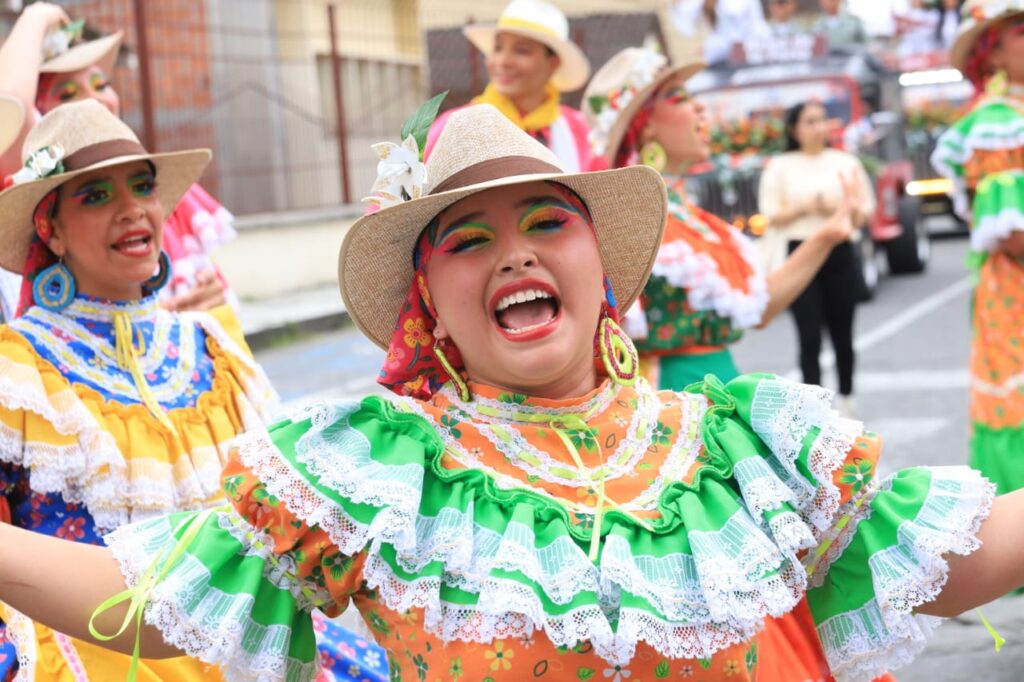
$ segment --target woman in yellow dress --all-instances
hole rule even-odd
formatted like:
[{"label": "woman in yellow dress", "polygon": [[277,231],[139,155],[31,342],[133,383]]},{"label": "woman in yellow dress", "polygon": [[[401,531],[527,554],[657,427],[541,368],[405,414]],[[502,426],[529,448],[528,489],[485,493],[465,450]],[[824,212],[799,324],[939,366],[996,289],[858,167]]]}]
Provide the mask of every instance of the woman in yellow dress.
[{"label": "woman in yellow dress", "polygon": [[[0,266],[24,274],[19,317],[0,328],[0,518],[13,525],[78,543],[102,544],[101,535],[128,523],[177,511],[202,509],[224,501],[218,481],[230,441],[238,434],[263,425],[276,409],[277,398],[261,368],[255,363],[232,313],[226,306],[207,313],[173,313],[158,305],[155,294],[171,273],[161,243],[165,217],[210,161],[208,149],[149,155],[129,128],[93,99],[62,105],[43,118],[27,137],[25,162],[0,200]],[[0,617],[17,654],[3,663],[16,666],[21,680],[124,680],[130,660],[31,621],[7,605],[0,605]],[[218,675],[193,658],[142,662],[139,680],[199,680]]]}]

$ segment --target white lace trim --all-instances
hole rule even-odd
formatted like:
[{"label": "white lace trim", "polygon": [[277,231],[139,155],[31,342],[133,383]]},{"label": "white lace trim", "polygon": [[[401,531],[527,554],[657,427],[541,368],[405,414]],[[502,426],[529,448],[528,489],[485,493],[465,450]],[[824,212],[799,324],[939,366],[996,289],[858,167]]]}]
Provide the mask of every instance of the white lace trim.
[{"label": "white lace trim", "polygon": [[[560,460],[534,445],[522,435],[520,429],[548,428],[541,424],[534,424],[515,418],[514,412],[552,416],[590,414],[584,410],[579,412],[491,402],[500,413],[498,417],[481,416],[478,408],[470,403],[452,402],[465,415],[455,427],[442,423],[418,401],[410,398],[399,398],[395,400],[428,421],[444,440],[448,454],[465,468],[481,469],[497,478],[499,474],[463,444],[451,431],[460,427],[474,429],[489,442],[510,462],[528,474],[553,484],[574,487],[591,487],[597,479],[611,481],[629,474],[643,458],[652,442],[659,422],[659,404],[656,394],[642,378],[636,385],[639,404],[633,412],[625,435],[612,453],[605,453],[604,464],[581,471],[575,465]],[[601,392],[589,402],[595,410],[608,405],[617,393],[617,389],[606,398]],[[565,475],[558,475],[554,471],[565,471]]]},{"label": "white lace trim", "polygon": [[[145,612],[145,621],[160,630],[167,643],[204,662],[219,667],[228,682],[243,681],[312,680],[319,670],[319,656],[309,663],[302,663],[288,656],[291,628],[287,625],[264,626],[254,621],[251,616],[256,597],[245,593],[226,593],[210,585],[211,572],[195,557],[185,553],[168,578],[157,584],[150,596]],[[120,529],[105,538],[129,586],[134,587],[161,550],[174,541],[169,519],[162,518]]]},{"label": "white lace trim", "polygon": [[[545,406],[502,401],[474,394],[471,402],[463,402],[451,383],[446,383],[439,391],[448,402],[471,416],[474,423],[524,423],[515,415],[573,416],[583,414],[598,414],[605,411],[617,397],[620,387],[610,380],[606,380],[600,390],[587,400],[577,405],[561,406]],[[480,406],[496,413],[492,416],[481,411]]]},{"label": "white lace trim", "polygon": [[873,554],[867,562],[872,576],[875,597],[861,608],[838,614],[818,625],[818,633],[833,673],[839,681],[869,679],[910,662],[925,646],[932,631],[942,619],[912,614],[913,609],[936,598],[948,579],[948,565],[944,557],[945,553],[968,554],[981,547],[976,535],[990,511],[995,495],[995,487],[974,470],[961,467],[930,468],[932,478],[929,492],[916,517],[901,522],[897,529],[898,544]]},{"label": "white lace trim", "polygon": [[235,358],[248,370],[249,376],[235,376],[243,389],[250,411],[242,414],[245,431],[275,421],[283,414],[283,409],[276,391],[262,367],[230,336],[217,319],[208,313],[188,312],[179,314],[194,319],[210,337],[214,339],[221,349]]},{"label": "white lace trim", "polygon": [[38,659],[37,639],[33,621],[23,614],[8,605],[3,604],[3,617],[9,639],[16,649],[19,669],[14,678],[14,682],[33,682],[36,678],[36,667]]},{"label": "white lace trim", "polygon": [[[718,316],[730,320],[735,328],[748,329],[760,323],[769,299],[766,280],[758,265],[758,259],[751,243],[734,228],[730,228],[730,236],[741,256],[755,271],[747,280],[748,291],[737,290],[721,273],[717,262],[709,253],[697,251],[687,242],[678,239],[660,246],[651,276],[664,278],[669,285],[686,290],[688,304],[695,310],[715,312]],[[680,213],[676,207],[676,218],[689,226],[689,219]]]},{"label": "white lace trim", "polygon": [[[969,220],[971,216],[966,180],[961,172],[956,169],[954,165],[964,166],[978,149],[989,151],[1024,147],[1024,118],[1018,118],[1008,123],[992,123],[978,122],[972,124],[966,134],[954,127],[947,130],[940,138],[930,160],[934,168],[942,175],[950,179],[954,187],[952,195],[955,211],[963,218]],[[987,103],[992,103],[996,100],[989,99]],[[979,111],[981,107],[976,107],[975,112]]]},{"label": "white lace trim", "polygon": [[986,215],[972,225],[970,233],[971,248],[976,251],[983,252],[990,252],[995,251],[1002,240],[1008,237],[1015,231],[1024,231],[1024,213],[1016,209],[1004,209],[995,214]]},{"label": "white lace trim", "polygon": [[268,582],[278,589],[289,591],[296,600],[299,609],[307,611],[333,603],[333,599],[326,590],[311,582],[298,577],[298,566],[294,558],[290,553],[278,554],[274,552],[274,541],[268,530],[253,526],[235,512],[217,512],[216,517],[218,527],[226,532],[240,544],[239,554],[248,557],[257,557],[266,562],[263,573]]},{"label": "white lace trim", "polygon": [[[599,655],[615,662],[628,661],[638,641],[646,641],[667,656],[683,647],[709,657],[716,650],[706,643],[745,641],[758,630],[765,615],[780,615],[793,607],[803,594],[805,575],[794,555],[781,551],[741,507],[721,530],[688,533],[693,555],[677,554],[664,557],[634,556],[628,542],[613,531],[606,538],[598,567],[569,536],[539,549],[531,527],[512,521],[501,534],[474,523],[472,505],[464,511],[448,507],[432,518],[418,515],[421,490],[412,490],[405,467],[395,467],[396,481],[385,480],[386,466],[367,462],[369,443],[357,443],[366,437],[345,425],[357,403],[314,409],[314,425],[296,445],[296,459],[318,479],[317,486],[331,489],[353,502],[382,506],[369,525],[358,523],[289,466],[266,435],[245,437],[238,449],[239,457],[286,506],[309,526],[319,525],[344,554],[353,555],[366,548],[367,558],[362,577],[370,589],[377,589],[383,602],[398,613],[415,606],[425,609],[427,628],[445,641],[464,638],[482,642],[541,627],[556,645],[592,640]],[[609,613],[617,611],[622,590],[642,593],[661,614],[634,615],[635,625],[623,628],[623,613],[614,634]],[[444,564],[443,576],[420,576],[407,581],[398,577],[379,553],[383,542],[393,545],[402,571],[415,574],[433,561]],[[592,594],[596,603],[558,617],[547,614],[536,591],[539,587],[551,601],[565,604],[581,594]],[[475,606],[446,605],[440,594],[444,585],[480,595]],[[671,642],[663,633],[676,628],[697,633],[693,642]],[[496,571],[522,572],[534,585],[495,576]],[[693,618],[695,622],[672,622],[676,618]]]},{"label": "white lace trim", "polygon": [[[48,394],[35,367],[18,363],[0,355],[0,404],[10,410],[24,410],[43,417],[60,435],[76,437],[76,442],[62,445],[24,440],[24,434],[0,422],[0,460],[28,469],[30,489],[43,494],[60,493],[66,502],[85,505],[100,532],[109,531],[127,523],[177,511],[215,506],[221,501],[220,474],[233,440],[187,450],[188,460],[174,464],[143,458],[126,461],[113,437],[71,389]],[[237,377],[243,392],[232,396],[245,430],[260,427],[279,410],[276,394],[263,373],[211,315],[193,314],[206,332],[228,353],[234,354],[244,365],[256,369],[251,377]]]},{"label": "white lace trim", "polygon": [[[817,538],[830,527],[839,506],[840,492],[832,480],[832,473],[841,466],[863,431],[861,422],[839,418],[831,407],[831,393],[825,389],[777,379],[764,379],[758,383],[750,409],[750,425],[776,456],[769,463],[779,477],[792,491],[796,507],[804,520],[813,528]],[[797,463],[805,447],[805,440],[815,428],[819,431],[810,447],[806,464],[816,481],[807,480],[798,470]]]}]

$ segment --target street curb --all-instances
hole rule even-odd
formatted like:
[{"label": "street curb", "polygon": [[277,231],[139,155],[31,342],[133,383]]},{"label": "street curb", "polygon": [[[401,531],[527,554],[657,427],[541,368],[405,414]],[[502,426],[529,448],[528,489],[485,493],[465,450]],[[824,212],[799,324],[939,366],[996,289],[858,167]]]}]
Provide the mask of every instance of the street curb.
[{"label": "street curb", "polygon": [[297,321],[290,321],[278,326],[269,327],[245,334],[245,338],[253,352],[265,350],[294,340],[299,337],[326,332],[337,331],[352,326],[351,320],[347,312],[341,311]]}]

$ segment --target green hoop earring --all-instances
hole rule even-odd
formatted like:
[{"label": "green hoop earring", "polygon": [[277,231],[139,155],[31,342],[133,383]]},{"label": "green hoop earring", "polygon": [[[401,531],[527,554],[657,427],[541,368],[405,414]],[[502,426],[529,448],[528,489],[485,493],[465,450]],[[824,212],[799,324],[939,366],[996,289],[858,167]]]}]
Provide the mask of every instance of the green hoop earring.
[{"label": "green hoop earring", "polygon": [[667,154],[663,146],[659,143],[655,141],[649,141],[642,146],[640,150],[640,159],[642,164],[652,168],[662,174],[667,166]]},{"label": "green hoop earring", "polygon": [[617,384],[624,386],[630,386],[634,384],[638,376],[639,370],[639,360],[636,348],[629,337],[616,322],[606,315],[599,324],[599,350],[601,359],[608,376]]},{"label": "green hoop earring", "polygon": [[459,371],[455,369],[441,348],[442,341],[438,338],[433,345],[433,351],[436,357],[457,388],[460,399],[464,402],[471,402],[471,392],[467,384]]}]

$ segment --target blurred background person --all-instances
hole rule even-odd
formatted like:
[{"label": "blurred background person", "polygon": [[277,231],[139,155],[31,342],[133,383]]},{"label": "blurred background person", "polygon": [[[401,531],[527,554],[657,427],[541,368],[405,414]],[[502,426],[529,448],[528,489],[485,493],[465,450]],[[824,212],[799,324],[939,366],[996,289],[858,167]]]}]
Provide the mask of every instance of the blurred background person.
[{"label": "blurred background person", "polygon": [[[802,26],[794,19],[798,6],[796,0],[767,0],[769,14],[767,24],[767,36],[774,38],[784,38],[805,32]],[[746,29],[749,37],[751,29]]]},{"label": "blurred background person", "polygon": [[[110,80],[123,38],[122,31],[93,40],[83,40],[83,23],[73,23],[59,5],[37,1],[24,9],[0,50],[0,93],[18,99],[27,112],[39,112],[27,116],[17,139],[0,159],[0,176],[6,177],[20,170],[23,141],[38,117],[65,103],[85,99],[95,99],[115,115],[120,115],[120,99]],[[169,214],[165,228],[164,247],[171,261],[171,279],[162,292],[162,303],[172,309],[206,310],[233,300],[226,281],[211,259],[210,252],[235,237],[234,216],[197,184],[193,184]],[[4,288],[3,298],[9,301],[17,296],[18,281],[7,276],[0,283]]]},{"label": "blurred background person", "polygon": [[1024,144],[1019,133],[1024,127],[1024,1],[992,2],[968,0],[950,59],[982,94],[972,110],[941,136],[932,159],[934,166],[953,181],[956,208],[970,224],[971,262],[977,278],[971,304],[972,338],[970,366],[971,378],[971,464],[997,485],[1000,492],[1024,488],[1024,392],[1020,388],[1024,370],[1024,345],[1020,336],[1024,325]]},{"label": "blurred background person", "polygon": [[692,40],[703,41],[704,60],[711,65],[727,61],[735,44],[741,43],[752,35],[760,35],[765,29],[765,18],[760,0],[677,0],[672,7],[672,24],[680,34]]},{"label": "blurred background person", "polygon": [[[786,115],[787,152],[771,158],[762,175],[758,192],[759,209],[768,219],[768,227],[761,246],[767,253],[767,263],[779,262],[789,253],[793,253],[834,213],[846,194],[843,177],[853,178],[857,198],[851,216],[855,226],[863,226],[876,208],[871,182],[860,161],[854,155],[828,147],[828,122],[825,107],[815,102],[805,102],[790,108]],[[862,272],[854,244],[849,240],[860,236],[852,232],[850,238],[834,247],[826,262],[810,284],[791,306],[799,338],[799,360],[804,383],[821,385],[822,381],[819,358],[822,340],[822,326],[827,327],[835,354],[839,381],[837,407],[846,417],[853,414],[854,369],[853,326],[856,306],[865,289]]]},{"label": "blurred background person", "polygon": [[[474,24],[462,29],[466,38],[484,54],[489,81],[483,93],[472,100],[471,104],[487,103],[494,106],[519,127],[553,151],[568,172],[596,170],[588,141],[589,129],[580,111],[560,103],[560,94],[582,88],[590,74],[590,64],[583,52],[570,38],[567,18],[557,7],[541,0],[513,0],[504,10],[495,24]],[[425,154],[430,154],[453,109],[441,115],[430,129]]]},{"label": "blurred background person", "polygon": [[841,49],[861,46],[867,43],[868,37],[862,20],[848,11],[843,0],[819,0],[821,15],[812,26],[812,32],[825,37],[830,48],[837,48]]}]

